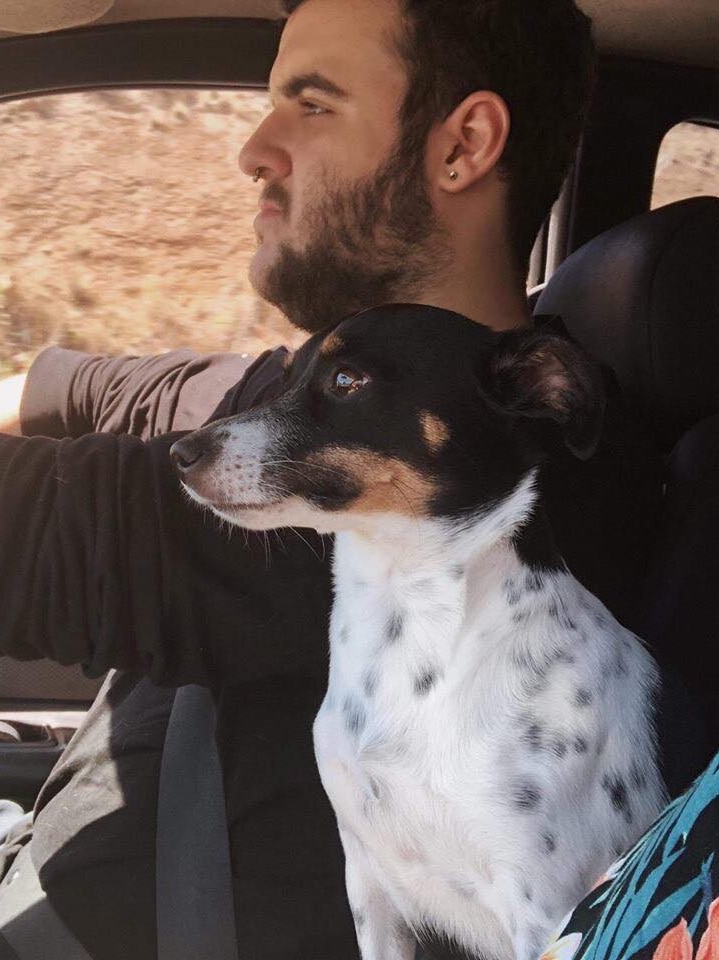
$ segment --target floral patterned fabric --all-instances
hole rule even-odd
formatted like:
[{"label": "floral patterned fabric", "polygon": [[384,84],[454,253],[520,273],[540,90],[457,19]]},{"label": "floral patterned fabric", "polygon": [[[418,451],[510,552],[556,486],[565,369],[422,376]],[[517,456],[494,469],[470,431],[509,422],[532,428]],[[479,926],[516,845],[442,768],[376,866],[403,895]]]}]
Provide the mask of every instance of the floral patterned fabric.
[{"label": "floral patterned fabric", "polygon": [[562,925],[561,933],[539,960],[719,960],[719,757],[718,753],[708,768],[685,794],[669,805],[660,817],[627,854],[617,861]]}]

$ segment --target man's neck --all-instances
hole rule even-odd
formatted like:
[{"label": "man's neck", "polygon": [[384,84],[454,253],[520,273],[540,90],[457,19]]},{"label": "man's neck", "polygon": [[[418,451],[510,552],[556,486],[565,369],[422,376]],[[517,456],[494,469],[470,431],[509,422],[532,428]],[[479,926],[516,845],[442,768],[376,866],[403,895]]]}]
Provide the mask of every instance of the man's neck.
[{"label": "man's neck", "polygon": [[427,305],[453,311],[498,332],[518,328],[526,328],[531,324],[530,314],[525,297],[508,296],[474,297],[469,291],[459,289],[452,291],[431,291],[422,295],[421,302]]},{"label": "man's neck", "polygon": [[412,299],[422,303],[458,313],[497,331],[528,327],[531,322],[524,282],[502,257],[475,257],[463,263],[461,257],[456,258],[451,269],[444,272]]}]

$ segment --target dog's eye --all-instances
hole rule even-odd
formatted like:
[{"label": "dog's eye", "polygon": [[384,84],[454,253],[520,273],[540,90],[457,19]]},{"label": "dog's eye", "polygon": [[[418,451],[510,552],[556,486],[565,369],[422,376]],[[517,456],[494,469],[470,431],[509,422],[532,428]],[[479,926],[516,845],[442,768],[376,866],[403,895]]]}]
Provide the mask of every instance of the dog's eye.
[{"label": "dog's eye", "polygon": [[367,377],[353,370],[346,368],[342,368],[335,374],[334,383],[334,390],[341,395],[346,396],[354,393],[365,385],[368,381]]}]

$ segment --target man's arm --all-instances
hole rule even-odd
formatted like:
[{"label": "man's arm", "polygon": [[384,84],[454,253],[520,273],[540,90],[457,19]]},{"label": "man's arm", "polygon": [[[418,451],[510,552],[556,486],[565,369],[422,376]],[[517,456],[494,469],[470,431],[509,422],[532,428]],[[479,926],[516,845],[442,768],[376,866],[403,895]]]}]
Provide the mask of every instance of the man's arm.
[{"label": "man's arm", "polygon": [[26,374],[20,374],[0,380],[0,433],[20,435],[20,405],[26,381]]},{"label": "man's arm", "polygon": [[0,652],[21,659],[48,657],[64,664],[81,663],[90,676],[99,676],[112,667],[146,673],[157,683],[173,685],[221,676],[231,683],[296,673],[322,676],[326,666],[325,632],[330,598],[329,574],[320,539],[307,534],[312,546],[288,534],[279,548],[270,549],[263,535],[223,529],[184,498],[167,455],[172,435],[144,443],[137,439],[103,434],[68,440],[0,436]]},{"label": "man's arm", "polygon": [[[172,351],[158,356],[113,358],[93,356],[77,351],[53,347],[40,354],[28,373],[19,410],[23,434],[30,436],[78,437],[91,432],[108,432],[133,435],[146,439],[172,430],[196,428],[207,419],[230,387],[238,382],[252,363],[248,354],[220,354],[200,355],[188,350]],[[14,390],[14,411],[17,420],[19,384],[8,385],[8,393]]]}]

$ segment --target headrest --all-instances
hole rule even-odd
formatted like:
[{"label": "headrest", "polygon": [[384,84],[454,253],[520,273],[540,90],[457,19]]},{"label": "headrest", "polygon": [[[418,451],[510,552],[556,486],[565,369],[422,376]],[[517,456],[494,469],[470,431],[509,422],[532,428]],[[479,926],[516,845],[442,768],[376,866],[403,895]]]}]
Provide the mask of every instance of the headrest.
[{"label": "headrest", "polygon": [[0,5],[0,30],[24,34],[45,32],[73,27],[93,22],[102,16],[113,6],[114,0],[1,0]]},{"label": "headrest", "polygon": [[633,218],[588,242],[561,265],[537,300],[534,315],[561,315],[570,334],[596,359],[614,370],[626,399],[651,422],[659,440],[671,446],[686,429],[706,416],[719,412],[719,198],[699,197],[681,201]]}]

